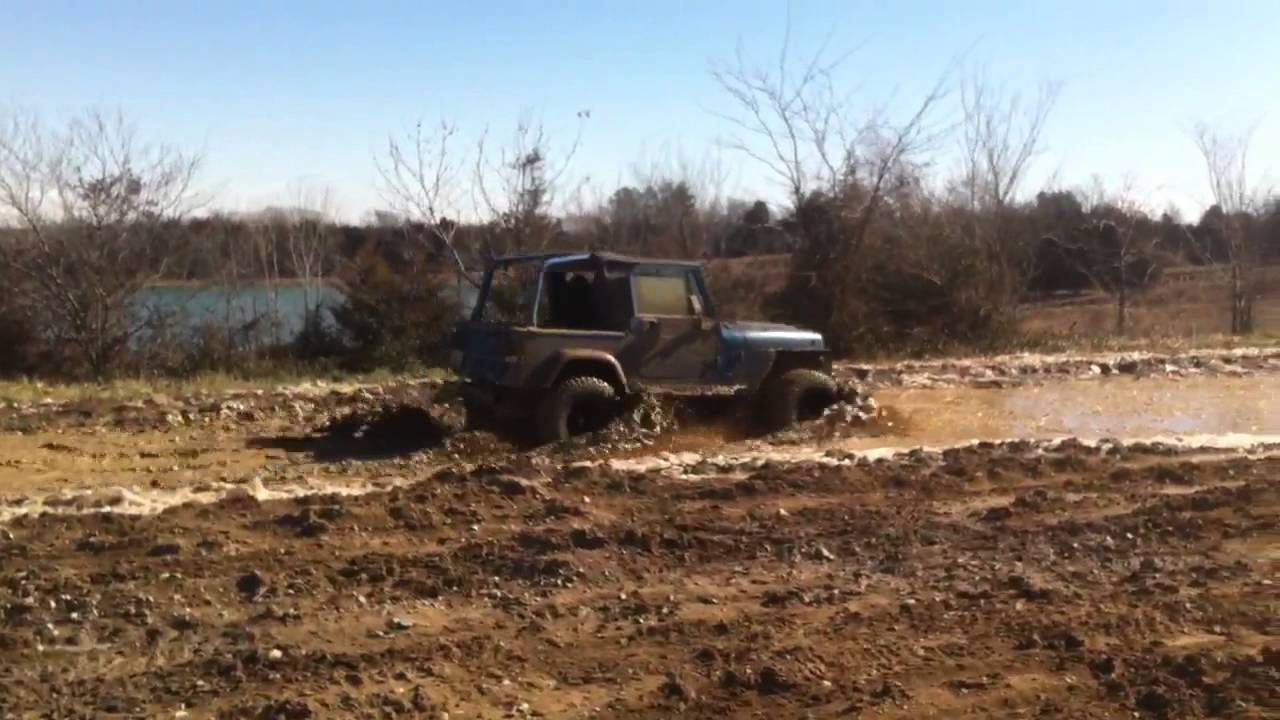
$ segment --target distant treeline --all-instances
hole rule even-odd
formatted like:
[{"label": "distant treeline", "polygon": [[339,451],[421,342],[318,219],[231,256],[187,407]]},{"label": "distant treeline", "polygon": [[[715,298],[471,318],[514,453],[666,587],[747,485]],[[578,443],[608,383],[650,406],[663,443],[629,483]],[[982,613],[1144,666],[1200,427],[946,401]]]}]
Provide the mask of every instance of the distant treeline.
[{"label": "distant treeline", "polygon": [[[769,317],[823,328],[842,352],[948,346],[1007,334],[1005,309],[1049,294],[1098,290],[1135,293],[1157,281],[1165,267],[1227,263],[1231,227],[1243,228],[1259,251],[1259,262],[1280,262],[1280,206],[1275,203],[1256,213],[1230,218],[1216,205],[1191,223],[1166,212],[1156,217],[1108,202],[1091,202],[1072,190],[1047,191],[1004,209],[1000,222],[1009,241],[995,248],[978,247],[957,231],[992,219],[971,216],[960,206],[924,207],[919,200],[887,202],[867,232],[854,273],[863,281],[836,306],[831,290],[842,286],[823,277],[837,253],[825,247],[853,232],[839,208],[851,198],[814,193],[798,211],[774,218],[765,202],[736,202],[721,210],[709,211],[688,188],[669,185],[662,188],[623,188],[597,211],[546,220],[539,235],[525,234],[525,243],[512,242],[497,227],[473,224],[442,229],[385,215],[368,224],[339,224],[300,210],[279,210],[246,217],[215,215],[138,224],[129,235],[144,246],[129,256],[130,267],[113,267],[112,272],[154,283],[178,281],[220,286],[336,283],[345,289],[343,306],[322,310],[315,292],[315,317],[298,337],[272,347],[269,318],[251,328],[210,325],[178,339],[178,317],[147,317],[143,329],[81,323],[44,303],[40,279],[8,267],[0,300],[0,372],[53,375],[116,372],[182,373],[212,369],[245,371],[285,363],[329,364],[361,369],[442,361],[449,327],[458,314],[446,286],[460,281],[450,254],[454,247],[474,280],[488,255],[555,249],[602,249],[645,255],[706,258],[788,254],[793,257],[787,289],[762,305]],[[724,307],[735,307],[760,290],[732,275],[734,266],[721,264],[712,285]],[[96,369],[73,338],[100,333],[120,343]],[[68,267],[53,284],[93,302],[97,280]],[[13,228],[0,232],[0,242],[21,246],[24,230]],[[1004,268],[1012,285],[993,285],[993,268]],[[857,319],[840,325],[840,308],[857,310]],[[145,329],[147,347],[126,341]],[[50,232],[74,232],[56,224]]]},{"label": "distant treeline", "polygon": [[[1171,266],[1220,264],[1227,279],[1232,332],[1252,332],[1259,265],[1280,262],[1280,202],[1249,182],[1248,138],[1201,127],[1191,139],[1203,159],[1214,205],[1194,220],[1151,209],[1131,187],[1084,190],[1025,187],[1057,89],[1047,84],[1034,99],[1007,93],[981,76],[958,81],[950,70],[916,102],[894,103],[907,111],[891,116],[881,106],[856,103],[835,81],[835,65],[821,56],[790,62],[767,70],[740,56],[712,72],[728,104],[729,149],[748,159],[782,190],[771,202],[727,198],[716,163],[658,165],[593,200],[568,175],[588,113],[580,112],[572,141],[558,146],[539,123],[522,116],[504,143],[482,130],[470,147],[451,123],[416,123],[374,159],[387,209],[356,225],[333,222],[322,199],[244,216],[193,212],[207,202],[195,189],[201,159],[169,146],[145,142],[123,118],[89,112],[52,127],[27,114],[0,115],[0,373],[103,377],[118,373],[186,373],[210,368],[243,372],[289,364],[398,368],[441,361],[458,308],[449,287],[476,283],[487,256],[543,251],[597,249],[664,258],[780,256],[769,265],[783,280],[767,291],[730,263],[719,263],[711,285],[721,307],[753,307],[767,317],[820,329],[838,354],[994,349],[1017,335],[1018,307],[1052,293],[1098,291],[1115,298],[1115,332],[1127,333],[1130,304]],[[196,328],[162,308],[140,313],[133,299],[150,284],[177,281],[230,287],[301,285],[307,319],[301,333],[284,341],[272,328],[271,301],[263,318],[205,319]],[[322,309],[320,285],[341,283],[343,304]],[[470,205],[465,223],[452,214]]]},{"label": "distant treeline", "polygon": [[[382,215],[380,223],[346,224],[308,217],[301,211],[280,210],[247,217],[216,215],[167,222],[152,233],[145,271],[160,279],[218,284],[250,281],[305,280],[321,277],[340,281],[351,264],[375,255],[394,271],[416,265],[415,256],[425,249],[429,271],[451,276],[454,271],[444,246],[429,226]],[[701,211],[693,192],[684,190],[687,211],[672,213],[661,206],[618,207],[616,198],[648,194],[661,197],[653,188],[623,188],[609,205],[598,212],[551,220],[546,238],[523,247],[495,244],[493,229],[477,224],[461,224],[451,233],[466,266],[479,272],[487,256],[504,253],[596,249],[659,257],[730,258],[791,253],[799,246],[803,230],[793,213],[774,221],[766,203],[731,202],[727,211]],[[1118,252],[1099,228],[1109,223],[1144,238],[1143,261],[1159,267],[1224,264],[1230,256],[1227,215],[1216,204],[1191,223],[1168,211],[1155,216],[1105,202],[1091,203],[1071,189],[1039,192],[1032,201],[1008,208],[1009,222],[1016,227],[1020,245],[1031,255],[1025,287],[1029,295],[1097,290],[1092,268],[1103,262],[1091,256]],[[1251,237],[1265,264],[1280,263],[1280,203],[1280,199],[1258,211],[1233,218]],[[1148,279],[1145,271],[1130,279],[1139,286]]]}]

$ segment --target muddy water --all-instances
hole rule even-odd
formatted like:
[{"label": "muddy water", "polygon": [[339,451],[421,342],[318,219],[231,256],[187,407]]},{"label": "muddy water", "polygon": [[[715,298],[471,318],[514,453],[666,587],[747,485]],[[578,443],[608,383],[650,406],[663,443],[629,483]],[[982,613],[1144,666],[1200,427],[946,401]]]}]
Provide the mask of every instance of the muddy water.
[{"label": "muddy water", "polygon": [[[962,387],[918,389],[885,389],[876,394],[877,401],[901,417],[896,439],[930,445],[946,445],[972,440],[995,440],[1012,438],[1043,439],[1069,436],[1089,440],[1108,438],[1133,439],[1244,435],[1280,436],[1280,375],[1268,374],[1242,377],[1142,378],[1123,377],[1057,382],[1040,385],[990,389]],[[884,443],[888,438],[868,439],[867,446]]]},{"label": "muddy water", "polygon": [[[1078,438],[1082,440],[1161,441],[1197,448],[1276,448],[1280,443],[1280,374],[1263,374],[1247,377],[1135,378],[1127,377],[1066,381],[998,389],[951,387],[879,390],[876,400],[890,412],[872,436],[817,438],[796,444],[741,439],[719,426],[685,430],[652,448],[613,455],[608,462],[620,469],[693,468],[705,459],[726,467],[761,462],[848,462],[836,449],[849,450],[866,457],[888,457],[915,447],[943,448],[983,440]],[[233,467],[257,467],[275,464],[257,452],[241,448],[233,437],[220,442],[210,458],[183,461],[158,475],[137,464],[136,453],[125,452],[102,437],[58,437],[62,451],[47,450],[46,438],[15,436],[0,443],[0,496],[0,526],[16,516],[42,512],[73,513],[103,511],[153,513],[183,502],[207,502],[238,493],[269,499],[324,493],[359,494],[408,482],[402,476],[367,478],[368,470],[355,466],[335,476],[319,466],[307,468],[317,476],[271,484],[218,482],[204,476]],[[163,433],[149,439],[158,448],[177,438]],[[110,439],[138,443],[136,437]]]}]

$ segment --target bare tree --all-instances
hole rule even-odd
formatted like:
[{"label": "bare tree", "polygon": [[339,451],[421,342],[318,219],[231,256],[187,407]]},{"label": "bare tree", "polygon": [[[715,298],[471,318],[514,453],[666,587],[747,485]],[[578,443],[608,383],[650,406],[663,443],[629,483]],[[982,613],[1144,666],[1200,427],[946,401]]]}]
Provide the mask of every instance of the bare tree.
[{"label": "bare tree", "polygon": [[1126,181],[1122,191],[1109,195],[1098,181],[1090,198],[1088,210],[1089,219],[1069,237],[1054,237],[1046,238],[1058,245],[1064,257],[1098,289],[1113,296],[1116,304],[1115,331],[1122,336],[1128,329],[1132,292],[1150,285],[1159,269],[1156,257],[1161,238],[1150,223],[1147,207],[1136,194],[1131,182]]},{"label": "bare tree", "polygon": [[1223,212],[1226,260],[1230,269],[1231,333],[1244,334],[1253,331],[1253,274],[1258,261],[1259,250],[1245,227],[1246,218],[1258,210],[1267,194],[1253,185],[1249,175],[1249,155],[1253,132],[1231,134],[1200,123],[1194,131],[1195,142],[1204,162],[1213,202]]},{"label": "bare tree", "polygon": [[1006,301],[1012,303],[1021,284],[1019,276],[1029,273],[1030,268],[1012,265],[1020,257],[1029,260],[1030,255],[1017,253],[1012,245],[1017,242],[1016,232],[1009,226],[1009,210],[1040,147],[1043,130],[1060,91],[1056,83],[1042,83],[1032,101],[1026,102],[1019,94],[1007,92],[994,85],[982,74],[974,73],[961,83],[960,94],[961,119],[959,135],[961,168],[957,187],[964,205],[968,239],[983,253],[991,271],[990,280],[1000,286],[994,290],[1006,296]]},{"label": "bare tree", "polygon": [[333,238],[330,227],[331,203],[328,189],[312,190],[298,188],[295,203],[284,217],[285,242],[293,275],[302,284],[304,312],[308,319],[318,311],[325,268],[324,261],[330,254]]},{"label": "bare tree", "polygon": [[975,212],[992,209],[1000,213],[1011,203],[1039,149],[1044,127],[1060,92],[1059,84],[1046,82],[1039,87],[1035,98],[1027,104],[1018,93],[1007,93],[996,87],[982,75],[974,74],[961,84],[960,98],[963,117],[961,124],[962,174],[965,199]]},{"label": "bare tree", "polygon": [[874,238],[889,236],[876,230],[881,215],[896,204],[920,197],[923,158],[947,135],[948,128],[936,121],[936,112],[947,95],[948,73],[943,74],[904,115],[895,116],[880,107],[856,107],[837,85],[835,70],[850,57],[850,53],[831,55],[824,41],[813,55],[798,63],[793,59],[789,20],[774,68],[752,66],[740,48],[733,64],[713,66],[712,74],[738,112],[724,115],[740,132],[728,145],[758,162],[785,185],[792,208],[792,229],[799,233],[799,245],[792,257],[792,276],[783,292],[790,310],[807,316],[792,319],[821,326],[844,349],[863,323],[861,295],[868,284],[867,250]]},{"label": "bare tree", "polygon": [[843,182],[854,160],[853,151],[866,131],[876,124],[874,118],[855,125],[849,121],[847,99],[837,95],[833,73],[853,54],[853,50],[832,55],[829,51],[829,37],[821,43],[812,55],[797,62],[791,46],[791,22],[789,5],[782,41],[775,66],[767,67],[749,61],[740,42],[732,62],[712,64],[711,75],[734,106],[734,112],[722,113],[721,117],[734,125],[739,133],[724,141],[728,147],[755,160],[784,185],[793,209],[798,208],[814,188],[832,192]]},{"label": "bare tree", "polygon": [[461,190],[458,177],[467,163],[466,153],[456,148],[458,128],[451,121],[443,120],[433,128],[426,128],[420,119],[411,131],[401,137],[389,136],[385,157],[374,159],[382,182],[382,194],[394,211],[409,221],[415,221],[424,226],[431,239],[438,243],[451,258],[459,279],[477,288],[480,282],[469,271],[455,240],[459,224],[457,220]]},{"label": "bare tree", "polygon": [[29,114],[13,113],[0,124],[0,207],[18,230],[0,244],[0,264],[25,283],[27,312],[41,316],[55,341],[74,347],[94,375],[105,376],[129,344],[148,324],[136,305],[137,291],[163,274],[168,254],[158,247],[160,226],[194,208],[192,184],[200,159],[165,145],[144,143],[123,116],[89,112],[70,120],[62,130],[51,129]]},{"label": "bare tree", "polygon": [[577,124],[571,143],[562,151],[555,151],[546,127],[526,113],[518,121],[509,143],[494,151],[489,145],[487,132],[482,134],[478,142],[474,171],[474,202],[480,219],[491,230],[488,250],[494,252],[544,250],[556,231],[551,216],[564,180],[581,143],[583,127],[591,113],[583,109],[576,114]]},{"label": "bare tree", "polygon": [[935,145],[948,130],[934,122],[934,112],[947,93],[947,73],[943,74],[902,120],[894,122],[883,108],[871,107],[858,112],[847,93],[839,92],[834,72],[856,52],[830,53],[828,37],[811,56],[798,61],[792,55],[790,8],[777,61],[772,69],[749,62],[740,44],[732,64],[713,64],[712,75],[737,111],[721,115],[740,131],[726,143],[730,148],[753,158],[785,185],[793,210],[798,210],[815,189],[837,197],[856,185],[861,201],[855,211],[853,246],[859,245],[882,202],[891,180],[903,170],[904,163]]}]

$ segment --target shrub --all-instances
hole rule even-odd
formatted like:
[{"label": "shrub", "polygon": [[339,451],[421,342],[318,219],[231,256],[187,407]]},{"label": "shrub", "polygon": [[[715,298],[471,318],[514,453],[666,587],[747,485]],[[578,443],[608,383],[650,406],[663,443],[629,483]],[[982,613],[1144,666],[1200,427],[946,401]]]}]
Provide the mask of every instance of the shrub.
[{"label": "shrub", "polygon": [[388,264],[375,245],[371,244],[363,248],[344,271],[345,302],[331,311],[343,341],[348,366],[362,370],[377,367],[404,369],[422,364],[438,364],[446,359],[451,329],[460,312],[449,281],[431,270],[440,267],[420,251],[410,251],[404,265],[397,269]]},{"label": "shrub", "polygon": [[785,320],[821,330],[837,355],[872,355],[888,352],[924,352],[991,345],[1012,329],[1012,301],[1008,292],[1007,265],[997,265],[958,228],[964,225],[951,209],[919,195],[891,199],[868,228],[853,227],[854,214],[842,211],[844,199],[815,196],[804,205],[792,220],[802,242],[793,259],[793,271],[786,285],[769,300],[772,314]]}]

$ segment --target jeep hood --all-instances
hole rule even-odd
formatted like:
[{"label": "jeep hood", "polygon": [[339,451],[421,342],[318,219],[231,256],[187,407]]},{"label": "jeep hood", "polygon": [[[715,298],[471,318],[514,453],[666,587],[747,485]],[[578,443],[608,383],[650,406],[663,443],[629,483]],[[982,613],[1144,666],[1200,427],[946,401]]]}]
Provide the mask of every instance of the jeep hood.
[{"label": "jeep hood", "polygon": [[732,344],[744,344],[751,347],[776,350],[799,350],[822,351],[826,350],[823,336],[816,332],[776,323],[734,321],[721,323],[721,331],[725,340]]}]

